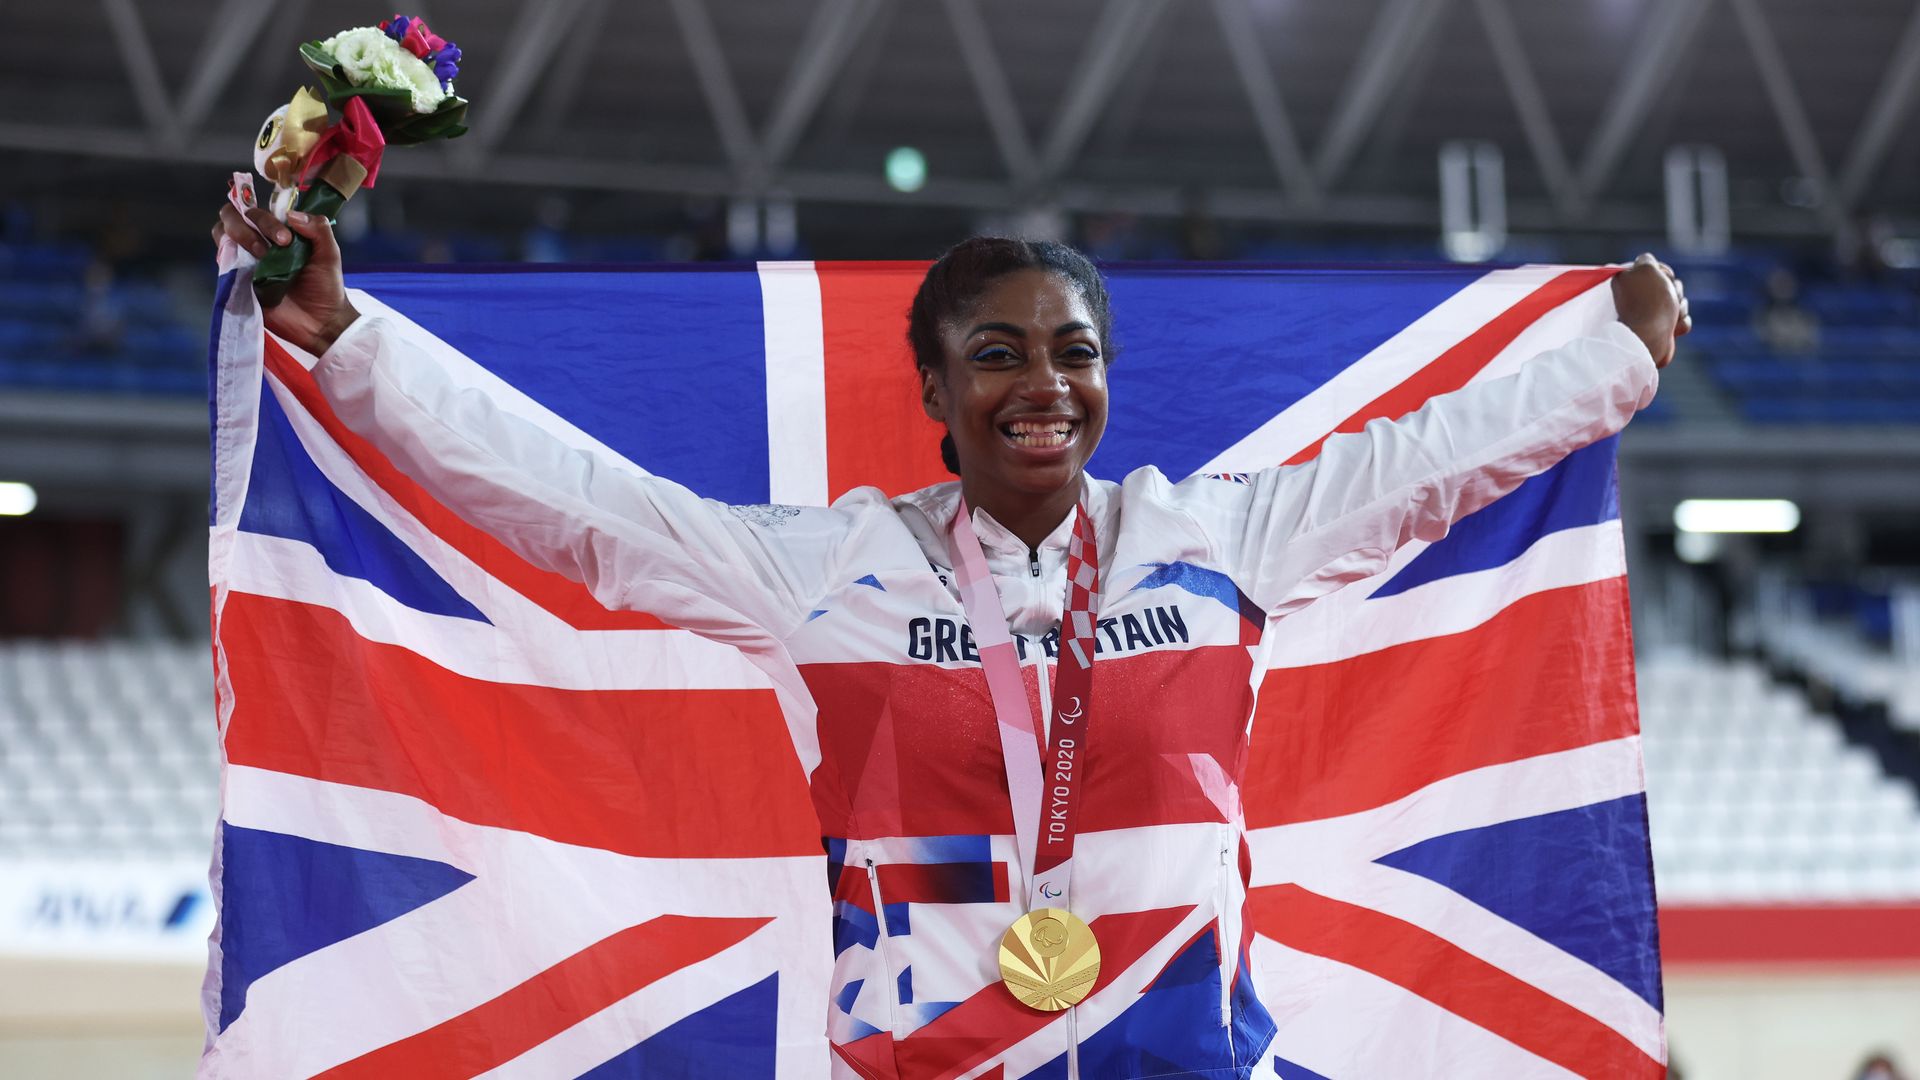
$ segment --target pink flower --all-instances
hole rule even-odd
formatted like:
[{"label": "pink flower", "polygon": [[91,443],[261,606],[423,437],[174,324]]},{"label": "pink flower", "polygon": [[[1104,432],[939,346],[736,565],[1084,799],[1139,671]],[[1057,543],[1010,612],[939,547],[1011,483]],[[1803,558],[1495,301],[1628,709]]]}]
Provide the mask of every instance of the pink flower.
[{"label": "pink flower", "polygon": [[446,45],[445,40],[437,35],[432,34],[426,22],[416,16],[410,22],[400,44],[421,59],[426,60]]},{"label": "pink flower", "polygon": [[457,46],[432,33],[425,21],[417,16],[396,15],[378,24],[380,30],[414,55],[432,66],[444,89],[457,74],[461,51]]}]

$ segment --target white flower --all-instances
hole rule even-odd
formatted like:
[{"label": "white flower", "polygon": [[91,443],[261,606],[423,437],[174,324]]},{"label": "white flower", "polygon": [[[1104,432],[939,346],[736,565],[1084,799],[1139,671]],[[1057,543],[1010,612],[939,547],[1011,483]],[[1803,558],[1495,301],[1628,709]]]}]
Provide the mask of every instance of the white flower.
[{"label": "white flower", "polygon": [[367,78],[371,58],[387,46],[398,45],[376,27],[361,27],[342,32],[322,42],[321,48],[330,54],[345,71],[349,79],[357,84]]},{"label": "white flower", "polygon": [[321,47],[333,57],[354,85],[404,90],[411,94],[413,110],[417,113],[432,113],[447,95],[430,66],[407,50],[377,27],[362,27],[345,31],[321,43]]}]

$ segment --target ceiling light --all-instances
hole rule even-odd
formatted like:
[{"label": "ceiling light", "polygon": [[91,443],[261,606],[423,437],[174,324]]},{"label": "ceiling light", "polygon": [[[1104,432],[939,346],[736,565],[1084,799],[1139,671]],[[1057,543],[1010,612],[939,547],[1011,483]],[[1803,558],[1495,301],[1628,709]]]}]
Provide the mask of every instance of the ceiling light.
[{"label": "ceiling light", "polygon": [[1674,511],[1674,524],[1680,531],[1696,533],[1791,533],[1800,523],[1800,511],[1796,504],[1787,500],[1743,499],[1690,499],[1679,502]]},{"label": "ceiling light", "polygon": [[37,493],[30,484],[19,482],[0,482],[0,516],[21,516],[30,513],[37,504]]},{"label": "ceiling light", "polygon": [[885,173],[888,184],[896,191],[907,193],[918,191],[924,186],[927,174],[927,165],[923,154],[915,148],[903,145],[891,151],[886,158]]}]

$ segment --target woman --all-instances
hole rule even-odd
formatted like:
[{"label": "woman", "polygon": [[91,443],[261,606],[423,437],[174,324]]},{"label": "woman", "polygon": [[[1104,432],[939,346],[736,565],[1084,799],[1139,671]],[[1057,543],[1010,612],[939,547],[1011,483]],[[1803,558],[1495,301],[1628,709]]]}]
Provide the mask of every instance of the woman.
[{"label": "woman", "polygon": [[[1251,989],[1240,917],[1245,891],[1237,776],[1253,701],[1252,653],[1270,621],[1377,570],[1408,539],[1428,539],[1579,447],[1615,432],[1649,399],[1688,317],[1672,275],[1648,256],[1614,280],[1619,325],[1529,362],[1519,374],[1440,397],[1409,416],[1329,439],[1314,462],[1252,474],[1249,484],[1199,477],[1175,484],[1148,467],[1114,485],[1083,472],[1105,428],[1112,314],[1098,271],[1062,245],[978,239],[957,246],[930,269],[908,318],[925,411],[948,429],[942,453],[960,480],[890,499],[872,488],[850,492],[829,508],[725,507],[664,480],[608,471],[448,382],[377,318],[359,318],[342,290],[338,249],[324,220],[295,218],[291,226],[314,242],[314,260],[265,323],[319,358],[312,374],[338,414],[441,500],[539,565],[582,580],[605,605],[641,609],[743,649],[780,687],[820,816],[834,892],[836,964],[827,1025],[840,1074],[943,1077],[986,1065],[1018,1033],[1004,1076],[1270,1076],[1272,1022]],[[225,209],[216,236],[265,250],[238,212]]]}]

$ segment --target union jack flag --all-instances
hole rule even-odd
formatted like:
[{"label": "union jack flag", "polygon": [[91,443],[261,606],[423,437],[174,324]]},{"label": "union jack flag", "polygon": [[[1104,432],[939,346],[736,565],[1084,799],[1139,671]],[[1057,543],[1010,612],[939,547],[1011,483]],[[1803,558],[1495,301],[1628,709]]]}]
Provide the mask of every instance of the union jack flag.
[{"label": "union jack flag", "polygon": [[[209,1032],[202,1077],[829,1076],[828,1023],[858,1024],[829,987],[848,919],[888,923],[894,908],[821,887],[844,880],[844,850],[823,843],[808,785],[816,737],[791,725],[778,688],[734,649],[641,613],[607,610],[581,586],[534,566],[446,508],[334,415],[299,349],[265,334],[242,267],[229,252],[214,314],[212,560],[217,700],[226,761],[212,883],[221,907],[203,997]],[[1432,543],[1410,543],[1385,570],[1288,616],[1284,633],[1250,634],[1261,690],[1244,769],[1246,912],[1257,933],[1243,963],[1274,1021],[1258,1070],[1287,1078],[1664,1076],[1664,1028],[1612,439],[1577,452]],[[524,268],[353,274],[356,307],[399,324],[450,380],[611,468],[667,476],[751,515],[822,503],[864,483],[898,494],[944,479],[904,345],[904,315],[924,263],[792,264],[654,269]],[[1144,464],[1246,484],[1250,471],[1312,459],[1326,437],[1516,366],[1613,318],[1606,270],[1556,267],[1399,269],[1112,266],[1117,342],[1111,425],[1091,470],[1116,477]],[[988,837],[928,836],[926,862],[992,901],[1008,891]],[[1167,918],[1136,944],[1143,960],[1101,992],[1146,994],[1200,927]],[[966,1063],[940,1075],[1020,1076],[1022,1029],[970,1031]],[[923,1002],[925,1031],[966,1011]]]}]

